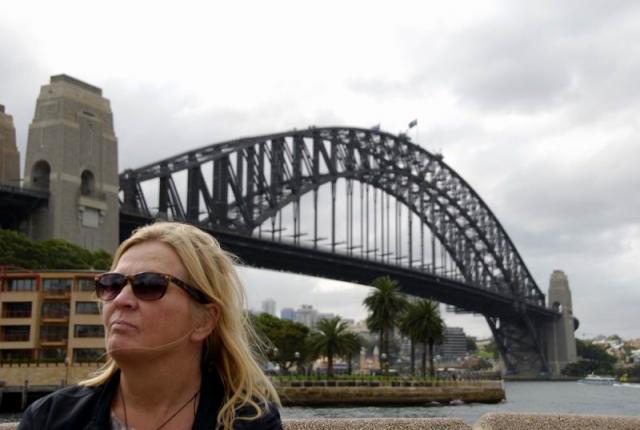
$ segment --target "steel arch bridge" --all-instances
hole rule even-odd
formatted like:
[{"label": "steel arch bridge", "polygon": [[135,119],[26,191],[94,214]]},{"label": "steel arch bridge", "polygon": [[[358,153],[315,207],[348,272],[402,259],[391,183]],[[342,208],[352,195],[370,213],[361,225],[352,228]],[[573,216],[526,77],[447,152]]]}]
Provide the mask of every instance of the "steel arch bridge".
[{"label": "steel arch bridge", "polygon": [[135,169],[125,170],[120,176],[121,235],[126,236],[132,229],[153,219],[170,219],[192,223],[210,231],[229,249],[250,264],[367,284],[376,276],[387,274],[398,280],[406,293],[432,298],[485,316],[509,372],[536,375],[549,372],[544,333],[546,325],[558,318],[559,314],[545,306],[545,298],[508,235],[495,215],[467,182],[444,162],[442,156],[431,154],[402,135],[349,127],[310,128],[241,139],[210,145]]}]

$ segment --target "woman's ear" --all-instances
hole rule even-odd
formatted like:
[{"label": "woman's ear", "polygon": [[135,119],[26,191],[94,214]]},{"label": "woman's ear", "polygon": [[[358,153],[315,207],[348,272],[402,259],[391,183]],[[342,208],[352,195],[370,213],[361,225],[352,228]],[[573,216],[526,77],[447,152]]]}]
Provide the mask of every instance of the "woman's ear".
[{"label": "woman's ear", "polygon": [[191,336],[192,340],[197,341],[201,341],[207,338],[216,327],[220,316],[220,309],[218,305],[214,303],[208,303],[199,308],[195,320],[195,326]]}]

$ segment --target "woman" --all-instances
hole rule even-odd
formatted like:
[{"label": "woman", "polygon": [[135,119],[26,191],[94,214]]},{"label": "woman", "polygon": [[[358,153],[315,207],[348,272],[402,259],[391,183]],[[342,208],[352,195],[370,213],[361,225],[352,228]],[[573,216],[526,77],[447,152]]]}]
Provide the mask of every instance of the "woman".
[{"label": "woman", "polygon": [[175,223],[158,223],[139,229],[117,249],[111,271],[96,277],[96,292],[101,302],[109,359],[96,375],[77,386],[65,388],[36,402],[26,410],[19,429],[164,429],[281,429],[280,418],[275,404],[279,404],[278,394],[260,368],[250,346],[256,338],[247,318],[244,293],[231,260],[211,236],[192,226]]}]

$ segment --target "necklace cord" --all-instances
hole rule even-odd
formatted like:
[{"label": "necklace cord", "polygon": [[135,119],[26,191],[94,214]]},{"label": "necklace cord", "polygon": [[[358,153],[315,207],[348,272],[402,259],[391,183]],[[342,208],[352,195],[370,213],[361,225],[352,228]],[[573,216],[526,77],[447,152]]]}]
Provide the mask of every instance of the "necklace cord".
[{"label": "necklace cord", "polygon": [[[199,396],[200,390],[198,390],[192,397],[177,410],[166,420],[159,426],[154,429],[159,430],[169,423],[172,420],[184,409]],[[130,430],[129,428],[127,412],[126,404],[122,390],[121,386],[119,384],[119,391],[123,408],[124,413],[125,425],[126,430]],[[194,417],[197,411],[196,407],[197,401],[194,404]]]}]

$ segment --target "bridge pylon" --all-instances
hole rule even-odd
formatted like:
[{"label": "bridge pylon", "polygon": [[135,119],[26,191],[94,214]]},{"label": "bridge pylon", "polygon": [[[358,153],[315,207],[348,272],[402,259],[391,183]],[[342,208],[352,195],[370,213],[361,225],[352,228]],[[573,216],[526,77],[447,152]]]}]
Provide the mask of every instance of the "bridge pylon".
[{"label": "bridge pylon", "polygon": [[52,76],[49,84],[42,86],[37,102],[34,119],[29,128],[24,179],[25,187],[49,192],[49,205],[38,209],[31,214],[27,228],[30,236],[37,240],[61,238],[91,250],[102,249],[113,253],[119,242],[119,225],[117,141],[114,131],[112,113],[109,100],[103,97],[101,89],[65,75]]},{"label": "bridge pylon", "polygon": [[547,348],[546,352],[549,360],[550,370],[553,376],[559,376],[562,370],[568,363],[575,362],[577,358],[576,342],[574,333],[578,325],[578,320],[573,317],[572,300],[568,279],[565,273],[559,270],[556,270],[551,274],[548,295],[548,306],[555,311],[560,313],[560,316],[554,320],[547,323],[545,332]]}]

